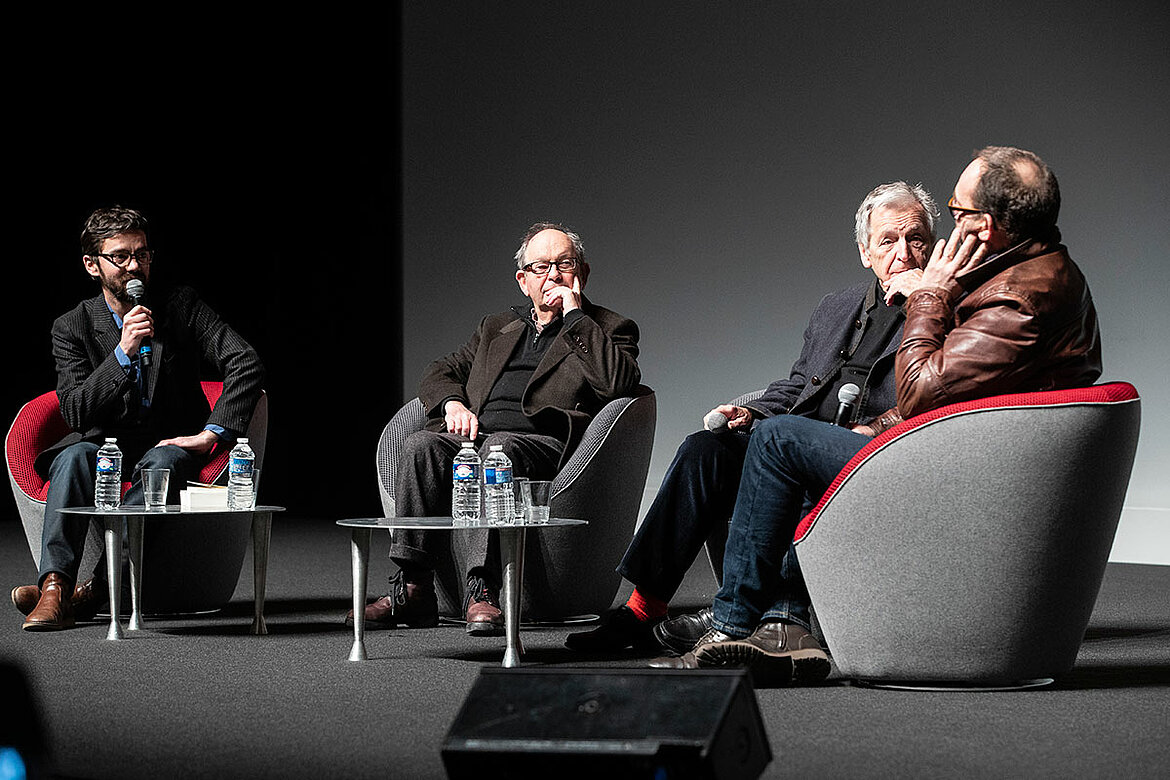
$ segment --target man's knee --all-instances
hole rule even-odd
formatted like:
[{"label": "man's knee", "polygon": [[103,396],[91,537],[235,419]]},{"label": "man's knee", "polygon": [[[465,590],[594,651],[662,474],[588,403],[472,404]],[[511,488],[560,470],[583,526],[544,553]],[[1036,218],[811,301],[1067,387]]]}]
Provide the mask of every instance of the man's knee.
[{"label": "man's knee", "polygon": [[184,461],[195,459],[190,452],[174,445],[167,445],[153,447],[147,451],[136,465],[135,470],[158,468],[173,468]]},{"label": "man's knee", "polygon": [[88,442],[79,442],[63,449],[53,460],[49,469],[49,481],[65,479],[70,480],[80,474],[90,474],[96,468],[96,454],[99,449],[99,445]]}]

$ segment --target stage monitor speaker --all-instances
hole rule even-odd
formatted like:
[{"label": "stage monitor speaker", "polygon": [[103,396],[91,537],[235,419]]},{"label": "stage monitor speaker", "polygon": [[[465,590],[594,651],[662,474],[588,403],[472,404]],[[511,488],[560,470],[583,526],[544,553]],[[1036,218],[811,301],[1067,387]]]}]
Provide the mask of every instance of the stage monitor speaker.
[{"label": "stage monitor speaker", "polygon": [[713,670],[493,668],[482,669],[445,738],[441,754],[449,778],[593,777],[670,779],[701,778],[749,780],[758,777],[772,757],[750,678],[744,670]]}]

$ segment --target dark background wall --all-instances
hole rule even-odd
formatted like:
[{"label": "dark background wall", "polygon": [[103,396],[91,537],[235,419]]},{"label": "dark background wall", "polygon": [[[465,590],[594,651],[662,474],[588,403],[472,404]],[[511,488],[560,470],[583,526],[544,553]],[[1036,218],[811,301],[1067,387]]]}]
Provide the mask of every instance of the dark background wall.
[{"label": "dark background wall", "polygon": [[[76,235],[89,209],[112,201],[141,206],[154,220],[162,255],[260,348],[268,365],[273,424],[264,497],[316,517],[377,514],[372,451],[380,429],[403,398],[412,397],[425,362],[463,342],[482,315],[519,301],[509,261],[523,227],[537,219],[564,219],[584,234],[594,272],[587,293],[641,323],[644,380],[659,393],[659,425],[649,487],[655,487],[678,442],[713,404],[784,374],[795,358],[808,312],[822,294],[864,277],[852,241],[852,212],[872,186],[898,177],[921,182],[944,202],[972,150],[991,142],[1033,148],[1057,170],[1065,197],[1060,226],[1096,294],[1105,344],[1105,379],[1133,380],[1144,396],[1145,422],[1128,505],[1169,507],[1166,378],[1170,264],[1166,263],[1167,149],[1170,14],[1157,2],[950,5],[915,0],[898,4],[409,2],[380,11],[270,16],[240,8],[118,20],[39,17],[9,30],[31,51],[12,64],[17,106],[4,121],[20,138],[9,146],[11,246],[25,250],[9,291],[19,311],[3,413],[54,383],[47,336],[50,321],[90,290],[77,258]],[[306,478],[316,466],[333,470],[326,488]],[[22,304],[29,286],[39,291],[31,309]]]},{"label": "dark background wall", "polygon": [[[236,4],[229,9],[172,7],[135,16],[131,6],[82,16],[28,10],[8,30],[23,52],[9,72],[16,96],[4,119],[19,141],[8,145],[8,300],[17,304],[1,416],[10,421],[22,403],[56,385],[48,331],[54,318],[97,291],[81,266],[77,236],[92,209],[116,203],[141,209],[152,222],[152,243],[160,252],[154,271],[194,285],[209,304],[257,348],[266,365],[271,418],[261,498],[290,507],[298,516],[333,517],[380,514],[372,457],[381,426],[400,404],[402,334],[399,238],[398,26],[395,8],[351,14],[271,14]],[[5,519],[16,514],[5,490]]]}]

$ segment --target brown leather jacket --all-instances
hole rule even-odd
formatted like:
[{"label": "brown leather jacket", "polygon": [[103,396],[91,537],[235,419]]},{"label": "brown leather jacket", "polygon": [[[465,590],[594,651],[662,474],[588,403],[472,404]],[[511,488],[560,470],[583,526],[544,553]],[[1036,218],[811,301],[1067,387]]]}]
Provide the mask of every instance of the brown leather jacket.
[{"label": "brown leather jacket", "polygon": [[955,289],[923,288],[911,294],[905,306],[906,320],[896,363],[898,409],[905,419],[949,403],[996,395],[1091,385],[1101,375],[1101,348],[1097,316],[1086,280],[1061,243],[1025,242],[956,277]]}]

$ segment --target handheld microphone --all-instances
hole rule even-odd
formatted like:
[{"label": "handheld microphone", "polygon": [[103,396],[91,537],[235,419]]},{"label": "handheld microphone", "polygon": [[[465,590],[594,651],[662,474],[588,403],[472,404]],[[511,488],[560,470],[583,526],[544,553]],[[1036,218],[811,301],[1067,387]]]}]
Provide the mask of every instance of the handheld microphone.
[{"label": "handheld microphone", "polygon": [[[125,290],[127,294],[135,305],[140,305],[145,297],[145,285],[140,279],[132,279],[127,282]],[[152,351],[151,338],[148,336],[141,341],[139,348],[139,358],[140,364],[144,367],[151,366]]]},{"label": "handheld microphone", "polygon": [[728,429],[728,418],[721,413],[713,410],[704,417],[704,428],[714,433],[720,433]]},{"label": "handheld microphone", "polygon": [[851,419],[855,409],[856,402],[860,395],[860,389],[856,384],[848,383],[841,387],[838,393],[839,406],[833,424],[842,427],[847,427]]}]

